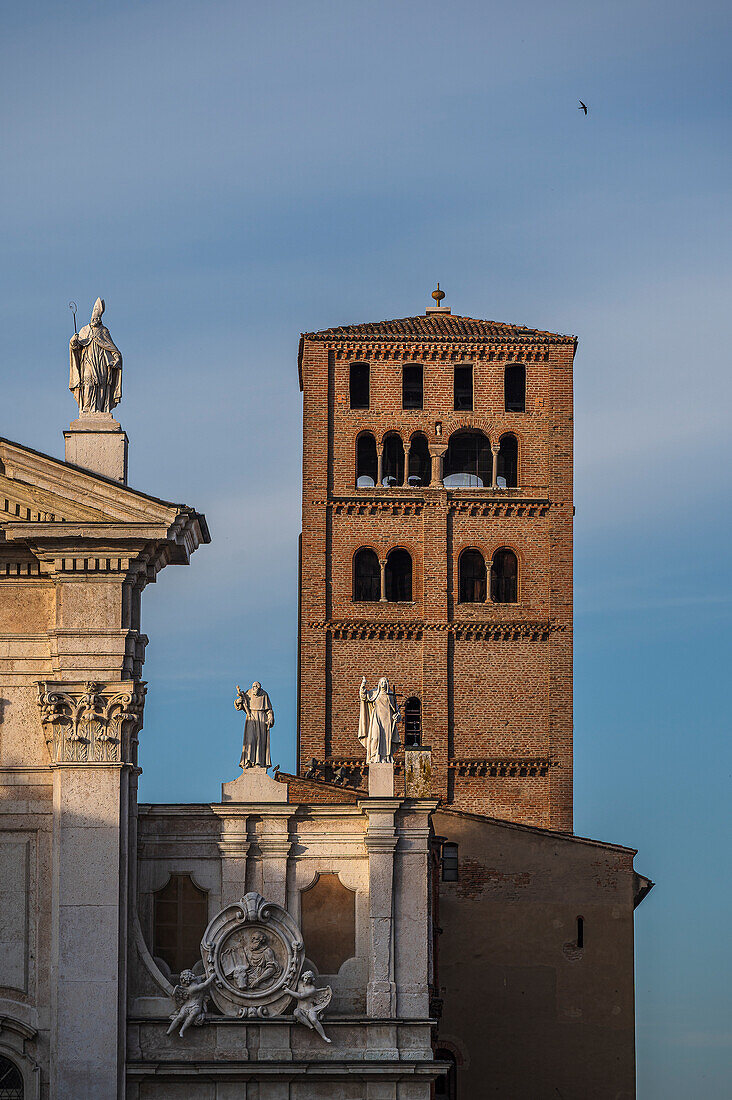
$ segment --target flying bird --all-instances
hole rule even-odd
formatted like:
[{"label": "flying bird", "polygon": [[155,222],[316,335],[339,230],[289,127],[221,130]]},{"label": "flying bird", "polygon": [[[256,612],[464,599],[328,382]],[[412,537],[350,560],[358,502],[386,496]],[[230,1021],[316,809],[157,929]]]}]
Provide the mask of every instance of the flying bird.
[{"label": "flying bird", "polygon": [[578,109],[580,109],[584,111],[585,116],[587,116],[588,112],[588,108],[584,102],[580,100],[579,103]]}]

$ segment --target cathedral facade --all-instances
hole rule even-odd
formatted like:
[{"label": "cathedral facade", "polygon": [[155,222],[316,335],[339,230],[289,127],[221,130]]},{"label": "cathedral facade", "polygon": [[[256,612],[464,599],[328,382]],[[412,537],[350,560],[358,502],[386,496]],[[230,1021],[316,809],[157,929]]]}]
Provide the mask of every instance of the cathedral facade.
[{"label": "cathedral facade", "polygon": [[112,413],[122,394],[122,357],[101,321],[102,299],[71,348],[71,387],[81,411],[66,433],[65,461],[0,439],[0,1100],[324,1100],[614,1098],[634,1097],[633,910],[653,884],[633,870],[633,850],[573,835],[571,780],[572,365],[575,339],[451,315],[439,297],[424,316],[305,334],[298,355],[304,406],[297,775],[268,771],[268,731],[277,705],[256,682],[236,698],[246,723],[240,775],[223,779],[219,800],[203,804],[140,804],[136,784],[144,757],[145,647],[141,609],[144,589],[169,565],[183,564],[211,539],[203,513],[127,486],[127,438]]}]

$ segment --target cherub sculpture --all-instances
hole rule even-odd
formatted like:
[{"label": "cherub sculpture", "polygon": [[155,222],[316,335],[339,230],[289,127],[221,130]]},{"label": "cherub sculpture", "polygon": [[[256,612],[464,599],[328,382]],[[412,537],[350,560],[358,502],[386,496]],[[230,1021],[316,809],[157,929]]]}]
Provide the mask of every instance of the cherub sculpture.
[{"label": "cherub sculpture", "polygon": [[205,993],[215,981],[215,975],[211,975],[208,979],[196,982],[194,973],[189,968],[181,972],[179,984],[174,988],[173,999],[178,1010],[170,1016],[171,1023],[166,1033],[168,1036],[181,1024],[179,1035],[181,1039],[191,1023],[200,1027],[204,1022],[209,998]]},{"label": "cherub sculpture", "polygon": [[306,971],[302,976],[295,991],[285,986],[285,992],[291,995],[297,1002],[293,1014],[298,1021],[310,1029],[315,1030],[326,1043],[332,1042],[325,1034],[319,1017],[331,1001],[332,995],[332,990],[330,986],[317,988],[314,983],[314,975],[312,971]]}]

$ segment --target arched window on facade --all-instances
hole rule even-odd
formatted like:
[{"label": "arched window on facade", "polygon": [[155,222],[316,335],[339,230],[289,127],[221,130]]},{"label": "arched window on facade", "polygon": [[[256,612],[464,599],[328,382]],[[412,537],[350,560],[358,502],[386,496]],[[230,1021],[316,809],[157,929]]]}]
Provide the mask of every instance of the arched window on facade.
[{"label": "arched window on facade", "polygon": [[172,874],[167,884],[153,895],[153,956],[162,959],[173,974],[178,974],[184,969],[193,967],[200,958],[200,943],[208,922],[207,893],[196,886],[189,874]]},{"label": "arched window on facade", "polygon": [[518,585],[518,564],[516,555],[512,550],[503,548],[498,550],[494,553],[491,568],[491,600],[497,603],[517,603]]},{"label": "arched window on facade", "polygon": [[391,433],[385,439],[383,445],[382,472],[382,485],[387,486],[401,486],[404,482],[404,447],[401,437],[395,433]]},{"label": "arched window on facade", "polygon": [[403,404],[403,409],[423,409],[423,368],[421,364],[408,364],[403,366],[402,388]]},{"label": "arched window on facade", "polygon": [[385,573],[386,599],[391,602],[403,602],[412,600],[412,560],[410,554],[402,548],[395,548],[388,554]]},{"label": "arched window on facade", "polygon": [[526,392],[526,369],[524,364],[514,363],[506,366],[504,374],[504,385],[505,411],[525,412]]},{"label": "arched window on facade", "polygon": [[363,548],[358,550],[354,558],[353,573],[353,600],[357,602],[378,602],[380,598],[380,565],[378,557],[374,550],[367,548]]},{"label": "arched window on facade", "polygon": [[431,458],[426,436],[422,432],[413,434],[410,445],[408,471],[408,484],[415,487],[429,485],[431,481]]},{"label": "arched window on facade", "polygon": [[435,1100],[457,1100],[457,1068],[455,1055],[451,1051],[444,1048],[438,1048],[435,1052],[435,1060],[449,1063],[449,1068],[446,1074],[436,1079],[434,1089]]},{"label": "arched window on facade", "polygon": [[372,488],[376,485],[378,473],[378,463],[376,442],[372,432],[363,432],[358,437],[356,443],[356,487],[363,488]]},{"label": "arched window on facade", "polygon": [[450,435],[444,466],[443,482],[447,488],[490,487],[492,480],[492,455],[488,438],[482,431],[460,430]]},{"label": "arched window on facade", "polygon": [[[509,433],[501,437],[497,465],[497,478],[503,478],[505,483],[504,487],[512,488],[518,486],[518,444],[515,436]],[[504,484],[499,481],[499,485]]]},{"label": "arched window on facade", "polygon": [[404,719],[405,747],[414,747],[420,745],[422,736],[421,705],[420,699],[416,697],[409,697],[404,704]]},{"label": "arched window on facade", "polygon": [[24,1096],[24,1086],[22,1074],[19,1068],[8,1058],[0,1055],[0,1100],[23,1100]]},{"label": "arched window on facade", "polygon": [[487,572],[484,557],[480,551],[473,549],[467,549],[462,552],[459,559],[459,603],[481,603],[486,601],[487,579]]},{"label": "arched window on facade", "polygon": [[360,362],[350,364],[349,385],[350,409],[369,409],[369,381],[370,369],[368,363]]}]

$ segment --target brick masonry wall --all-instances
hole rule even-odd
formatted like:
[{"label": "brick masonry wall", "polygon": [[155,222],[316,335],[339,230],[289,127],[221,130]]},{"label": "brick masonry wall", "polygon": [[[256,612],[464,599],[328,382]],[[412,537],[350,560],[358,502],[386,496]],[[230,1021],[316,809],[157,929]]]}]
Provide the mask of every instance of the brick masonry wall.
[{"label": "brick masonry wall", "polygon": [[[401,701],[413,693],[422,700],[424,742],[432,747],[435,794],[461,808],[531,824],[572,829],[572,371],[574,344],[570,338],[512,340],[497,336],[480,343],[463,340],[448,342],[303,339],[301,362],[303,389],[303,520],[300,609],[299,771],[306,770],[312,758],[359,756],[357,689],[363,673],[371,687],[382,674],[395,684]],[[355,489],[355,456],[358,433],[371,430],[379,446],[387,432],[398,431],[406,445],[414,431],[423,431],[433,452],[446,449],[450,433],[460,428],[479,428],[494,442],[509,430],[519,441],[519,488],[506,491],[425,488]],[[481,550],[488,564],[496,548],[511,547],[519,559],[519,602],[510,605],[457,603],[459,553],[468,547]],[[353,556],[365,545],[374,549],[382,561],[395,546],[407,548],[413,560],[413,597],[410,603],[355,603],[352,599]],[[524,361],[527,374],[526,413],[504,412],[503,379],[507,362]],[[424,409],[402,410],[402,364],[423,362]],[[458,362],[473,363],[474,412],[453,411],[453,371]],[[356,360],[370,363],[370,409],[349,409],[349,371]],[[525,764],[521,770],[466,773],[465,760]]]}]

